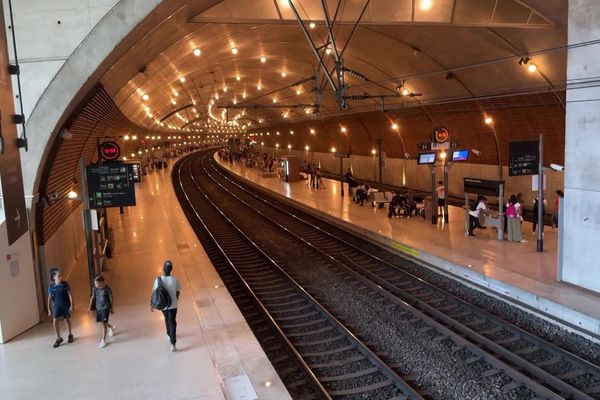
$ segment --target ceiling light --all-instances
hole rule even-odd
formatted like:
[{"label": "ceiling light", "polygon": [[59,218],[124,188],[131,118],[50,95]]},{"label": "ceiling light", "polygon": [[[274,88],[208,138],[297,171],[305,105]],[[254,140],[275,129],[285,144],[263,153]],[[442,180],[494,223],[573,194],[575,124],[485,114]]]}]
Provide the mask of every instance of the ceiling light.
[{"label": "ceiling light", "polygon": [[336,148],[334,147],[332,147],[331,150],[332,153],[335,153],[336,152]]},{"label": "ceiling light", "polygon": [[428,11],[432,8],[433,4],[433,0],[420,0],[420,9],[424,11]]},{"label": "ceiling light", "polygon": [[247,95],[245,91],[242,95],[242,96],[244,99],[248,96]]},{"label": "ceiling light", "polygon": [[372,155],[376,155],[377,152],[376,149],[372,149],[371,151]]},{"label": "ceiling light", "polygon": [[262,86],[260,84],[257,86],[257,90],[260,91],[262,90]]},{"label": "ceiling light", "polygon": [[393,123],[391,127],[393,130],[398,130],[398,125],[395,123]]},{"label": "ceiling light", "polygon": [[306,151],[310,151],[308,150],[310,149],[308,145],[306,145],[305,148]]},{"label": "ceiling light", "polygon": [[182,84],[183,83],[186,81],[186,78],[182,76],[179,78],[179,80]]},{"label": "ceiling light", "polygon": [[326,52],[327,55],[330,55],[332,51],[330,47],[327,47]]},{"label": "ceiling light", "polygon": [[538,68],[536,64],[534,63],[529,63],[528,66],[528,72],[532,73],[536,72]]},{"label": "ceiling light", "polygon": [[294,135],[294,131],[292,130],[290,130],[290,134],[293,135]]},{"label": "ceiling light", "polygon": [[486,116],[484,121],[487,125],[491,125],[493,122],[493,121],[492,117],[488,116]]},{"label": "ceiling light", "polygon": [[260,59],[261,62],[264,63],[267,61],[266,57],[262,56]]},{"label": "ceiling light", "polygon": [[132,140],[137,140],[137,136],[135,135],[133,135],[132,138]]},{"label": "ceiling light", "polygon": [[407,96],[411,93],[410,92],[407,88],[403,87],[401,91],[401,93],[403,96]]},{"label": "ceiling light", "polygon": [[124,137],[124,141],[125,139],[126,141],[130,139],[129,135],[125,135]]},{"label": "ceiling light", "polygon": [[310,132],[310,133],[314,135],[316,133],[315,129],[312,129],[311,127]]},{"label": "ceiling light", "polygon": [[238,50],[237,47],[232,47],[231,50],[232,54],[236,55],[238,54]]},{"label": "ceiling light", "polygon": [[199,48],[197,48],[193,50],[193,54],[198,57],[199,56],[201,55],[201,49]]},{"label": "ceiling light", "polygon": [[287,149],[289,149],[293,148],[292,147],[291,143],[290,145],[289,143],[287,147],[289,148]]},{"label": "ceiling light", "polygon": [[301,94],[301,90],[299,88],[297,91],[296,89],[296,94],[299,95]]},{"label": "ceiling light", "polygon": [[285,72],[281,72],[281,76],[285,78],[287,75],[287,73]]},{"label": "ceiling light", "polygon": [[312,111],[308,108],[306,109],[305,110],[305,114],[310,114],[311,112]]},{"label": "ceiling light", "polygon": [[236,80],[239,81],[241,80],[241,78],[238,74],[238,76],[236,76]]},{"label": "ceiling light", "polygon": [[280,132],[278,131],[277,130],[276,135],[280,135]]},{"label": "ceiling light", "polygon": [[228,90],[228,88],[227,87],[223,87],[223,92],[225,92],[225,94]]},{"label": "ceiling light", "polygon": [[172,105],[176,105],[177,103],[175,99],[172,99],[171,101]]},{"label": "ceiling light", "polygon": [[447,153],[444,151],[443,150],[440,154],[440,158],[443,159],[445,159],[447,157]]},{"label": "ceiling light", "polygon": [[173,92],[174,96],[177,96],[175,97],[179,96],[179,92],[178,91],[175,91]]},{"label": "ceiling light", "polygon": [[313,29],[317,26],[316,25],[314,22],[310,22],[309,25],[310,28]]},{"label": "ceiling light", "polygon": [[272,101],[274,102],[272,103],[277,103],[277,99],[274,98]]},{"label": "ceiling light", "polygon": [[341,132],[344,133],[348,132],[347,131],[347,128],[342,126],[341,128]]},{"label": "ceiling light", "polygon": [[276,148],[279,148],[279,144],[277,142],[276,144]]},{"label": "ceiling light", "polygon": [[142,97],[143,100],[146,101],[149,99],[149,95],[148,94],[144,94]]}]

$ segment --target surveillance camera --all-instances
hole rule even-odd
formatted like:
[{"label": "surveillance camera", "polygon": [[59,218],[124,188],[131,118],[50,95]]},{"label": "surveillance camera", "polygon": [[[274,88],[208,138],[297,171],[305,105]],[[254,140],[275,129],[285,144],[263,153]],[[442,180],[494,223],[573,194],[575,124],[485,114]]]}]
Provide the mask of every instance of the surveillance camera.
[{"label": "surveillance camera", "polygon": [[552,163],[551,162],[550,167],[551,169],[555,171],[561,172],[564,171],[564,166],[562,165],[560,165]]},{"label": "surveillance camera", "polygon": [[67,140],[72,138],[72,134],[68,129],[64,128],[63,128],[60,133],[61,138],[66,139],[68,139]]},{"label": "surveillance camera", "polygon": [[404,158],[408,160],[408,159],[412,158],[411,157],[410,153],[406,152],[404,155]]},{"label": "surveillance camera", "polygon": [[471,152],[477,156],[481,156],[481,151],[476,149],[472,149]]},{"label": "surveillance camera", "polygon": [[57,192],[52,192],[54,193],[50,193],[48,196],[50,200],[57,200],[59,196]]}]

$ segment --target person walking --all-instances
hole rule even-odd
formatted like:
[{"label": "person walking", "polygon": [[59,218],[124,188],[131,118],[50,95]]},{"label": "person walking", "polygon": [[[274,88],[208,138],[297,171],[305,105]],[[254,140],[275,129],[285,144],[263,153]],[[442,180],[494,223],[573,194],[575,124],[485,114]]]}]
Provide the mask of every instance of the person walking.
[{"label": "person walking", "polygon": [[179,281],[173,276],[171,274],[173,267],[171,260],[166,260],[163,265],[163,275],[156,278],[153,287],[153,291],[158,288],[159,284],[166,289],[170,298],[170,305],[162,309],[161,310],[164,317],[166,329],[166,333],[171,345],[170,349],[173,352],[177,351],[176,344],[176,329],[177,325],[176,320],[178,301],[181,289]]},{"label": "person walking", "polygon": [[99,343],[98,347],[102,348],[106,347],[106,342],[107,332],[109,337],[113,337],[116,327],[117,326],[109,324],[109,315],[113,313],[113,300],[112,289],[105,283],[105,279],[102,275],[98,275],[94,280],[94,289],[93,287],[87,312],[90,313],[93,307],[96,311],[96,321],[102,323],[102,327],[103,329],[101,341]]},{"label": "person walking", "polygon": [[53,281],[48,288],[48,296],[47,305],[48,315],[53,318],[53,329],[57,338],[53,345],[53,348],[57,348],[64,341],[60,334],[59,319],[64,319],[68,332],[68,337],[67,342],[71,344],[74,340],[70,319],[74,305],[70,287],[68,283],[62,279],[60,272],[56,272],[53,277]]},{"label": "person walking", "polygon": [[346,173],[345,176],[346,181],[348,184],[348,193],[350,193],[353,182],[354,182],[353,175],[351,168],[348,168]]}]

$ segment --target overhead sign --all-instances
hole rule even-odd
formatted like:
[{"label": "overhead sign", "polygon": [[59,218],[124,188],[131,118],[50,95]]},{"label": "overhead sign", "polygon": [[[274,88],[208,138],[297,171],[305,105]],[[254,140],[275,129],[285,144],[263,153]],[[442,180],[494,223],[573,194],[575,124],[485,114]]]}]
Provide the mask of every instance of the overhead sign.
[{"label": "overhead sign", "polygon": [[28,231],[27,211],[24,192],[20,155],[17,145],[17,127],[12,121],[12,116],[15,112],[14,105],[14,97],[12,89],[11,78],[8,71],[9,63],[4,15],[0,4],[0,150],[0,177],[2,185],[3,202],[6,220],[8,241],[9,246]]},{"label": "overhead sign", "polygon": [[100,156],[103,160],[110,161],[114,161],[118,160],[121,154],[120,146],[116,142],[112,141],[105,141],[99,145],[99,150]]},{"label": "overhead sign", "polygon": [[467,193],[478,194],[498,197],[503,194],[500,192],[500,185],[504,185],[504,181],[497,181],[487,180],[475,178],[463,178],[464,184],[464,192]]},{"label": "overhead sign", "polygon": [[509,176],[537,175],[539,171],[539,141],[523,141],[519,142],[509,142]]},{"label": "overhead sign", "polygon": [[97,165],[86,165],[86,175],[90,208],[100,208],[117,207],[136,206],[133,165],[129,164],[118,164]]},{"label": "overhead sign", "polygon": [[433,140],[438,143],[444,143],[448,141],[450,137],[449,131],[444,127],[435,127],[433,131]]}]

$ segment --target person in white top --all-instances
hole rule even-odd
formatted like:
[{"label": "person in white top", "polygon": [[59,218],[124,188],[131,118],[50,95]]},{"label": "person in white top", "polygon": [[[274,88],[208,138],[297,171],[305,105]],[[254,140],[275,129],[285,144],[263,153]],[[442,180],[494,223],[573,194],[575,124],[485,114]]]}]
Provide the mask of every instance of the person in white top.
[{"label": "person in white top", "polygon": [[471,237],[476,236],[472,233],[475,228],[486,229],[480,223],[480,218],[482,213],[485,214],[487,209],[486,204],[486,197],[480,194],[477,199],[477,205],[475,210],[469,210],[469,223],[468,236]]},{"label": "person in white top", "polygon": [[164,288],[167,289],[171,299],[171,305],[162,311],[165,320],[166,332],[171,344],[171,351],[176,351],[176,329],[177,325],[176,320],[177,310],[181,287],[179,282],[175,277],[171,275],[173,265],[171,261],[168,260],[164,262],[163,269],[163,275],[154,280],[153,291],[158,287],[158,279],[160,279]]},{"label": "person in white top", "polygon": [[445,186],[444,186],[442,181],[438,181],[438,186],[436,189],[436,193],[438,208],[438,217],[442,217],[444,213],[445,199]]}]

